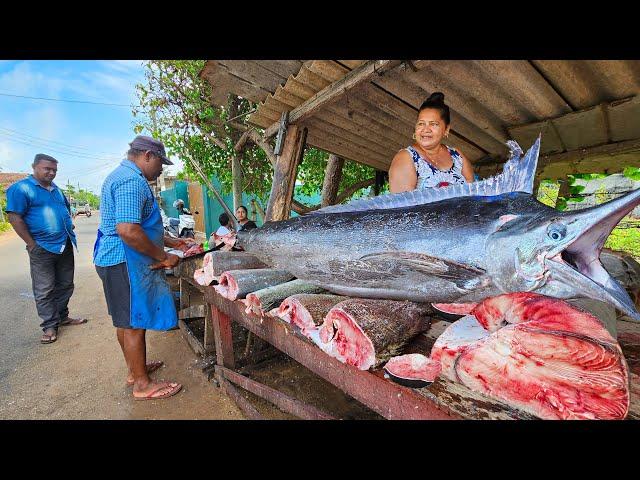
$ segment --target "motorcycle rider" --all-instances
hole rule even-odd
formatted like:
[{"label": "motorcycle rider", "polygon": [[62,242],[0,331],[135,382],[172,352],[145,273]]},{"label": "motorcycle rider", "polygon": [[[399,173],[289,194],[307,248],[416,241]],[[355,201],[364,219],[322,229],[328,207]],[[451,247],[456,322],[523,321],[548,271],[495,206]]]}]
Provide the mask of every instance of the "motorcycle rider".
[{"label": "motorcycle rider", "polygon": [[182,199],[178,199],[174,202],[173,206],[178,210],[178,214],[181,215],[191,215],[191,212],[185,207],[184,202]]}]

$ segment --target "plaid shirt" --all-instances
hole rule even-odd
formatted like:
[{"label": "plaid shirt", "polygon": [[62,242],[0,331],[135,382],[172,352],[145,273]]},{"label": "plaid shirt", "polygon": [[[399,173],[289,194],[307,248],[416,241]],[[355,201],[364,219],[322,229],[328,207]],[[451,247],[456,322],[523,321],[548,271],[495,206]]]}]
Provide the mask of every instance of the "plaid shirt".
[{"label": "plaid shirt", "polygon": [[100,207],[101,215],[100,229],[104,235],[101,240],[94,258],[95,265],[105,267],[125,262],[125,255],[123,243],[116,230],[117,223],[135,223],[140,224],[143,219],[148,217],[153,209],[154,199],[151,189],[141,171],[134,163],[128,160],[123,160],[120,165],[110,174],[106,178],[102,186]]}]

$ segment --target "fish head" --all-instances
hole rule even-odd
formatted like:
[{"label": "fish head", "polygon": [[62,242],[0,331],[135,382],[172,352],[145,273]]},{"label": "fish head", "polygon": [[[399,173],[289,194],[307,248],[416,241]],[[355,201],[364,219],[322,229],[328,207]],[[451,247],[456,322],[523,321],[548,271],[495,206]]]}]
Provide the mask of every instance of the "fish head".
[{"label": "fish head", "polygon": [[549,274],[544,259],[552,252],[559,251],[568,245],[571,239],[571,228],[563,220],[561,214],[550,208],[551,212],[543,212],[503,215],[499,217],[495,226],[495,231],[489,236],[487,247],[489,270],[496,285],[506,292],[523,292],[537,290],[547,282]]},{"label": "fish head", "polygon": [[618,223],[640,203],[640,188],[604,204],[574,212],[562,212],[542,207],[539,212],[522,215],[504,215],[499,219],[496,230],[488,239],[487,247],[494,283],[506,292],[530,291],[559,298],[572,298],[585,297],[609,303],[634,319],[640,321],[640,316],[627,292],[604,268],[599,257],[608,236]]}]

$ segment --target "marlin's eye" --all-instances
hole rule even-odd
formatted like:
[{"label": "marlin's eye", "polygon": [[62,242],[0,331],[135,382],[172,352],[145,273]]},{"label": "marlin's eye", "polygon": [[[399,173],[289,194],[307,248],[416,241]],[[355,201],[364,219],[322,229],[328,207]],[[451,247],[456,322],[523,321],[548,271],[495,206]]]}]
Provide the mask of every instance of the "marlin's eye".
[{"label": "marlin's eye", "polygon": [[547,230],[547,234],[549,238],[555,241],[562,240],[566,235],[566,227],[562,224],[551,224]]}]

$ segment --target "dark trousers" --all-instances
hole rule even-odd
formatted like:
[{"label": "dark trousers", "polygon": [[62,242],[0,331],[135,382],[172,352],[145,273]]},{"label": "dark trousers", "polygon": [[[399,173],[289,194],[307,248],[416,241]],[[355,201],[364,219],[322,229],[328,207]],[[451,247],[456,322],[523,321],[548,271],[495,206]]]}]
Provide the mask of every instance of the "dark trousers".
[{"label": "dark trousers", "polygon": [[68,240],[63,254],[54,254],[37,245],[29,253],[32,284],[38,315],[42,320],[41,327],[44,331],[49,328],[57,328],[61,320],[69,316],[68,304],[74,289],[74,261],[73,246],[70,240]]}]

